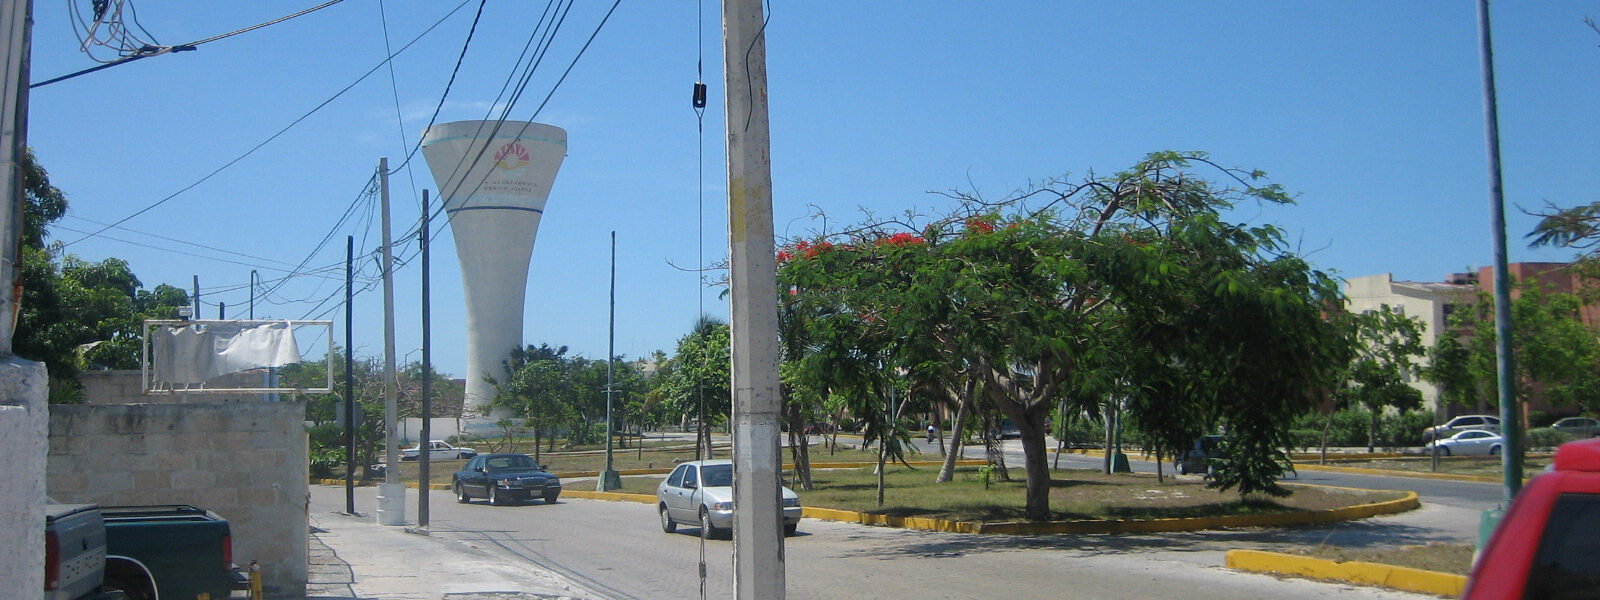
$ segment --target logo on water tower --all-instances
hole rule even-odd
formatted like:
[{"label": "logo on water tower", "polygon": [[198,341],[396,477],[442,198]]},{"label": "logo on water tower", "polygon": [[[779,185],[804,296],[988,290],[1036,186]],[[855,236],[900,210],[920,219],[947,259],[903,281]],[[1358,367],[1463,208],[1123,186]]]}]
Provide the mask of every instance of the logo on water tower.
[{"label": "logo on water tower", "polygon": [[502,146],[495,152],[495,167],[506,170],[515,170],[524,166],[530,161],[530,156],[527,150],[520,143],[513,141]]}]

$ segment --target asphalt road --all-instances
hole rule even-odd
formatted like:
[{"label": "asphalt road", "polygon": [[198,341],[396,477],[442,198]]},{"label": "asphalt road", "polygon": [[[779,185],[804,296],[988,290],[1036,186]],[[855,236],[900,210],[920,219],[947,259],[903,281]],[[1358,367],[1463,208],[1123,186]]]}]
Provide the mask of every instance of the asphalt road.
[{"label": "asphalt road", "polygon": [[[1426,597],[1370,588],[1236,572],[1221,568],[1227,548],[1276,546],[1279,532],[1263,530],[1129,536],[986,536],[902,530],[805,519],[799,534],[785,543],[787,597],[801,599],[891,595],[919,599],[1058,598],[1184,598],[1192,600],[1250,598],[1421,598]],[[431,494],[431,538],[439,543],[461,543],[480,549],[496,560],[523,563],[552,573],[599,598],[724,598],[732,596],[732,544],[727,540],[700,541],[694,528],[682,528],[675,534],[662,533],[651,505],[566,498],[556,504],[495,507],[480,503],[460,505],[445,491]],[[343,508],[343,488],[313,485],[311,511],[332,512]],[[372,510],[374,489],[358,489],[358,509]],[[703,595],[697,569],[703,555],[706,566]],[[1298,530],[1314,538],[1317,530]]]}]

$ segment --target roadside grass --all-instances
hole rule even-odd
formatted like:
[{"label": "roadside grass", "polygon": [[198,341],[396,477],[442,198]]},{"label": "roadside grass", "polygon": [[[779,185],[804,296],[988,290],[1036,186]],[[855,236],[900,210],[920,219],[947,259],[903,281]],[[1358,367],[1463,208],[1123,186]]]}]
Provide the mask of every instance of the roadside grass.
[{"label": "roadside grass", "polygon": [[[1501,456],[1459,456],[1446,457],[1440,456],[1438,473],[1492,477],[1497,477],[1503,474]],[[1388,458],[1363,461],[1351,461],[1329,462],[1334,466],[1403,471],[1425,473],[1432,472],[1432,459],[1428,456]],[[1523,469],[1530,476],[1545,468],[1551,461],[1550,456],[1524,456]]]},{"label": "roadside grass", "polygon": [[[1294,486],[1288,498],[1240,498],[1237,492],[1206,489],[1204,481],[1193,477],[1168,478],[1163,482],[1148,474],[1107,475],[1094,470],[1053,470],[1050,520],[1107,519],[1147,519],[1317,511],[1399,498],[1400,492],[1373,492]],[[876,502],[876,476],[871,468],[813,470],[814,490],[804,491],[792,484],[803,505],[895,516],[981,522],[1024,521],[1025,482],[1021,480],[983,482],[980,468],[960,467],[951,482],[935,484],[938,468],[896,466],[886,471],[885,504],[880,508]],[[623,477],[622,493],[654,494],[662,476]],[[579,482],[572,489],[586,489]]]},{"label": "roadside grass", "polygon": [[1429,543],[1431,544],[1386,548],[1348,548],[1333,546],[1322,546],[1300,549],[1292,553],[1339,562],[1358,561],[1385,564],[1469,576],[1473,559],[1474,546],[1467,544]]}]

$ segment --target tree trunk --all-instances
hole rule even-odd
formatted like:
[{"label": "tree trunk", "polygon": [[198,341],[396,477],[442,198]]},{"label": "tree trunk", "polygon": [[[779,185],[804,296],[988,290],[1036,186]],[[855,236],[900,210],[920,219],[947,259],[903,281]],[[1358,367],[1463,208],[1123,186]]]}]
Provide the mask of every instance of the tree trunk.
[{"label": "tree trunk", "polygon": [[885,467],[887,452],[885,440],[880,435],[879,442],[879,450],[877,460],[877,475],[876,506],[880,508],[884,505],[885,497]]},{"label": "tree trunk", "polygon": [[1048,405],[1041,405],[1022,413],[1023,419],[1012,418],[1019,430],[1024,453],[1024,460],[1027,477],[1026,503],[1025,516],[1031,520],[1048,520],[1050,516],[1048,506],[1051,487],[1051,478],[1047,461],[1047,450],[1045,444],[1045,435],[1047,428]]},{"label": "tree trunk", "polygon": [[1371,417],[1369,422],[1368,441],[1368,453],[1371,454],[1375,451],[1376,437],[1381,415],[1381,408],[1371,410]]},{"label": "tree trunk", "polygon": [[952,428],[950,451],[946,455],[935,483],[950,482],[953,477],[953,469],[961,454],[964,429],[974,403],[975,379],[969,377],[966,385],[958,400],[958,409],[955,421]]},{"label": "tree trunk", "polygon": [[1158,483],[1164,482],[1163,468],[1162,464],[1163,458],[1162,448],[1160,444],[1155,444],[1156,466],[1158,479]]},{"label": "tree trunk", "polygon": [[1112,474],[1114,446],[1114,431],[1116,419],[1116,408],[1114,404],[1108,405],[1105,415],[1105,434],[1103,464],[1103,474]]}]

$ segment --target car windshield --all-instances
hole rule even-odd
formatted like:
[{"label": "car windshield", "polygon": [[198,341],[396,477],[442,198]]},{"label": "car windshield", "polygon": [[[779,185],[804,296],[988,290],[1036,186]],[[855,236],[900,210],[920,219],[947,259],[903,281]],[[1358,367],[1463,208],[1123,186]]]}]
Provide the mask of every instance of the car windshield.
[{"label": "car windshield", "polygon": [[492,457],[486,460],[486,468],[490,471],[523,470],[537,469],[537,466],[531,458],[523,455],[513,455],[511,456],[504,456]]},{"label": "car windshield", "polygon": [[703,485],[709,487],[714,487],[731,486],[732,482],[732,466],[724,464],[722,465],[708,465],[703,467],[701,472]]}]

